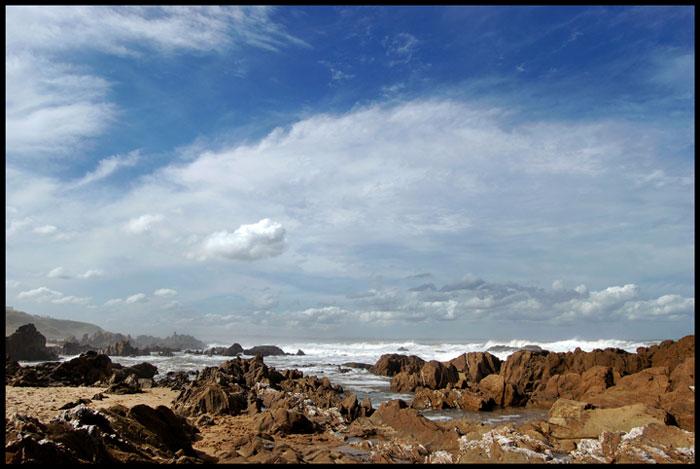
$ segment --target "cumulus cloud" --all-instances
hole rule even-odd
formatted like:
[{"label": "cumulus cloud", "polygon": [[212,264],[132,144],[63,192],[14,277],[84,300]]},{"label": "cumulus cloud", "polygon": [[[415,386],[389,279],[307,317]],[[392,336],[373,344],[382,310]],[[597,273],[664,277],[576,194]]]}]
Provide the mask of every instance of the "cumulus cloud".
[{"label": "cumulus cloud", "polygon": [[124,301],[127,304],[142,303],[148,301],[148,300],[147,296],[143,293],[137,293],[126,298]]},{"label": "cumulus cloud", "polygon": [[129,220],[124,227],[124,229],[127,233],[139,235],[151,231],[156,224],[164,220],[164,216],[160,214],[145,214]]},{"label": "cumulus cloud", "polygon": [[70,279],[71,275],[62,267],[60,266],[53,269],[48,273],[47,277],[51,278]]},{"label": "cumulus cloud", "polygon": [[245,260],[249,261],[282,255],[286,248],[285,231],[281,224],[266,218],[254,224],[242,225],[233,232],[219,231],[207,236],[201,247],[203,258],[221,257],[234,260]]},{"label": "cumulus cloud", "polygon": [[89,297],[78,297],[70,295],[65,295],[61,292],[43,286],[35,289],[20,292],[17,296],[18,299],[22,299],[29,300],[40,303],[45,303],[49,302],[55,304],[70,304],[87,305],[91,302]]},{"label": "cumulus cloud", "polygon": [[175,296],[179,293],[176,290],[164,288],[162,288],[154,291],[154,295],[160,297],[166,298],[169,297]]},{"label": "cumulus cloud", "polygon": [[79,277],[84,279],[99,278],[104,276],[104,271],[99,269],[90,269],[83,273],[83,274],[79,275]]}]

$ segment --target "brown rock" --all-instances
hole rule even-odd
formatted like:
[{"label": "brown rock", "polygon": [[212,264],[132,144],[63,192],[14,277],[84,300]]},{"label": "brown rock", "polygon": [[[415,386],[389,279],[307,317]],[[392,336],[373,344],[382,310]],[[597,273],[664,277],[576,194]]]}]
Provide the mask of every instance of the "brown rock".
[{"label": "brown rock", "polygon": [[485,377],[491,374],[497,374],[500,370],[501,364],[501,360],[497,357],[487,352],[471,352],[460,355],[447,363],[452,365],[460,372],[465,373],[467,382],[477,384]]},{"label": "brown rock", "polygon": [[603,431],[616,432],[629,432],[632,428],[646,425],[650,423],[658,423],[663,425],[665,420],[665,412],[640,404],[604,409],[594,408],[590,403],[560,399],[550,409],[548,422],[550,426],[552,436],[559,439],[567,439],[598,438]]},{"label": "brown rock", "polygon": [[425,363],[425,361],[415,355],[385,354],[380,357],[380,358],[374,366],[370,368],[370,372],[380,375],[391,377],[403,371],[410,373],[417,373]]}]

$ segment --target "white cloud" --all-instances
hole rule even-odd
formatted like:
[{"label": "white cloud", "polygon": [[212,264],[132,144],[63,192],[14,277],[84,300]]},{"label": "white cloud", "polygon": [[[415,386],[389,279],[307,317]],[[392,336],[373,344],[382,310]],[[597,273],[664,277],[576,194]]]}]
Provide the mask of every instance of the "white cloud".
[{"label": "white cloud", "polygon": [[62,267],[60,266],[53,269],[49,272],[47,276],[50,278],[71,279],[71,275]]},{"label": "white cloud", "polygon": [[76,304],[86,306],[90,303],[90,297],[80,297],[65,295],[58,291],[43,286],[31,290],[20,292],[17,296],[18,299],[23,299],[33,301],[39,303],[45,303],[49,302],[55,304]]},{"label": "white cloud", "polygon": [[113,298],[115,299],[110,299],[105,302],[104,305],[105,306],[109,307],[111,306],[115,306],[124,302],[124,300],[119,298]]},{"label": "white cloud", "polygon": [[588,289],[586,285],[583,284],[576,286],[574,290],[578,293],[582,295],[587,295],[588,293]]},{"label": "white cloud", "polygon": [[137,294],[132,295],[125,299],[124,301],[126,304],[130,304],[147,302],[148,300],[147,296],[145,294],[141,293],[137,293]]},{"label": "white cloud", "polygon": [[217,257],[222,257],[235,260],[254,260],[278,256],[286,250],[285,231],[281,224],[266,218],[254,224],[242,225],[232,233],[227,231],[221,231],[213,233],[204,240],[201,247],[204,258]]},{"label": "white cloud", "polygon": [[555,280],[552,284],[552,289],[555,290],[560,290],[564,289],[564,284],[562,280]]},{"label": "white cloud", "polygon": [[103,277],[105,272],[99,269],[89,269],[91,270],[87,270],[84,274],[79,275],[80,278],[87,279]]},{"label": "white cloud", "polygon": [[37,234],[44,235],[50,235],[55,233],[59,230],[56,226],[50,225],[42,225],[44,226],[37,227],[33,229],[33,232]]},{"label": "white cloud", "polygon": [[88,173],[81,179],[74,183],[73,187],[78,187],[104,179],[108,177],[122,168],[134,166],[138,162],[139,156],[139,151],[133,151],[125,155],[115,155],[104,159],[99,162],[97,168],[93,171]]},{"label": "white cloud", "polygon": [[163,289],[158,289],[154,291],[154,295],[156,296],[163,297],[170,297],[175,296],[179,293],[177,291],[172,289],[162,288]]},{"label": "white cloud", "polygon": [[88,297],[65,296],[50,301],[53,303],[58,304],[71,304],[86,305],[90,302],[90,298]]},{"label": "white cloud", "polygon": [[[67,155],[86,141],[101,134],[117,117],[119,109],[106,98],[112,85],[107,80],[65,62],[72,51],[96,51],[112,55],[138,57],[147,52],[166,54],[191,51],[220,51],[242,45],[274,51],[289,45],[309,47],[305,42],[287,33],[282,26],[270,19],[275,9],[265,7],[231,6],[187,7],[150,7],[128,6],[117,7],[45,6],[11,6],[6,8],[6,151],[11,155],[17,153],[26,156]],[[110,170],[107,162],[82,183],[86,184]]]},{"label": "white cloud", "polygon": [[18,299],[28,299],[33,300],[39,302],[47,301],[51,299],[55,299],[63,297],[63,293],[53,290],[43,286],[35,289],[20,292],[17,296]]},{"label": "white cloud", "polygon": [[152,214],[146,214],[136,218],[130,219],[124,227],[125,231],[132,234],[142,234],[152,230],[153,227],[158,223],[164,220],[164,216],[160,214],[150,215]]}]

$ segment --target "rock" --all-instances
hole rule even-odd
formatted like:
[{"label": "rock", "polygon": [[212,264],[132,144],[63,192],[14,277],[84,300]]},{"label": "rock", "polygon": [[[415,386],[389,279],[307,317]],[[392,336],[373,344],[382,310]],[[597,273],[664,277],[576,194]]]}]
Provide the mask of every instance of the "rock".
[{"label": "rock", "polygon": [[143,392],[141,384],[140,385],[139,380],[134,374],[129,374],[126,379],[115,382],[110,385],[107,389],[107,393],[123,395],[124,394],[134,394]]},{"label": "rock", "polygon": [[694,431],[694,416],[695,410],[694,403],[695,399],[694,386],[694,357],[689,357],[674,369],[670,376],[671,386],[671,391],[660,396],[660,407],[668,412],[673,418],[679,427],[685,430]]},{"label": "rock", "polygon": [[425,387],[431,389],[440,389],[457,382],[458,378],[458,373],[454,366],[450,365],[446,365],[438,361],[431,361],[424,364],[421,368],[418,373],[401,372],[393,377],[391,383],[391,390],[395,392],[412,392],[418,387]]},{"label": "rock", "polygon": [[79,405],[86,404],[93,402],[89,399],[83,398],[79,398],[78,400],[64,404],[63,406],[59,407],[59,411],[60,410],[70,409]]},{"label": "rock", "polygon": [[162,387],[167,387],[174,390],[183,390],[190,382],[189,376],[187,372],[180,371],[174,372],[172,371],[167,373],[164,377],[156,382],[156,385]]},{"label": "rock", "polygon": [[619,431],[627,432],[634,428],[653,423],[664,425],[666,412],[650,408],[643,404],[637,404],[613,408],[602,409],[596,408],[589,403],[564,399],[558,399],[549,411],[549,420],[551,435],[558,439],[570,439],[597,438],[604,431],[615,432]]},{"label": "rock", "polygon": [[305,356],[306,354],[300,349],[298,349],[295,355],[300,356]]},{"label": "rock", "polygon": [[617,407],[637,403],[642,403],[654,407],[659,407],[661,395],[671,390],[668,367],[653,367],[624,377],[619,380],[617,384],[604,390],[602,393],[584,393],[581,398],[600,407]]},{"label": "rock", "polygon": [[425,361],[414,355],[386,354],[381,356],[375,365],[370,368],[370,372],[380,375],[392,377],[401,372],[414,373],[418,373],[425,363]]},{"label": "rock", "polygon": [[102,350],[103,353],[109,356],[133,356],[144,355],[139,349],[132,346],[128,340],[123,341],[118,341],[112,345],[110,345],[105,349]]},{"label": "rock", "polygon": [[647,362],[646,367],[657,367],[664,366],[672,370],[674,369],[688,358],[694,357],[695,348],[694,335],[690,335],[682,338],[677,341],[667,340],[650,347],[641,347],[637,349],[637,353],[643,361]]},{"label": "rock", "polygon": [[347,362],[342,364],[342,366],[350,368],[362,369],[369,370],[373,367],[373,365],[364,363],[354,362]]},{"label": "rock", "polygon": [[73,386],[91,386],[98,381],[103,382],[107,382],[113,373],[113,364],[108,356],[93,351],[89,351],[77,357],[59,364],[50,372],[49,376],[50,382]]},{"label": "rock", "polygon": [[408,351],[410,350],[404,347],[400,347],[396,350],[399,351]]},{"label": "rock", "polygon": [[440,389],[434,390],[422,388],[416,391],[411,407],[418,409],[444,409],[453,408],[474,411],[487,411],[492,409],[494,405],[494,400],[465,389],[464,390],[454,389]]},{"label": "rock", "polygon": [[357,399],[356,395],[352,393],[346,395],[345,399],[342,401],[338,407],[340,414],[344,416],[347,422],[351,422],[359,416],[360,412],[360,406]]},{"label": "rock", "polygon": [[255,346],[249,349],[244,350],[244,354],[253,356],[258,355],[263,357],[268,356],[287,355],[281,348],[273,345],[263,345],[261,346]]},{"label": "rock", "polygon": [[67,342],[62,345],[62,355],[78,355],[86,352],[90,350],[95,350],[91,346],[87,345],[82,345],[76,342]]},{"label": "rock", "polygon": [[500,370],[501,364],[501,360],[497,357],[487,352],[469,352],[461,355],[449,361],[448,364],[452,365],[460,372],[465,374],[468,382],[476,384],[485,377],[491,374],[497,374]]},{"label": "rock", "polygon": [[370,417],[374,412],[374,410],[371,401],[368,396],[366,398],[362,400],[361,405],[360,403],[359,417]]},{"label": "rock", "polygon": [[206,462],[192,450],[191,445],[196,429],[172,413],[167,407],[161,406],[155,409],[145,406],[136,406],[129,410],[120,405],[99,411],[80,405],[63,412],[49,423],[43,423],[33,418],[15,414],[6,421],[6,463],[45,463],[51,465],[65,463],[79,464],[84,463],[103,464],[126,463],[169,463],[184,459],[190,462]]},{"label": "rock", "polygon": [[5,340],[5,353],[6,357],[13,361],[43,361],[58,360],[58,355],[46,348],[46,338],[38,331],[32,323],[21,326]]},{"label": "rock", "polygon": [[141,362],[143,363],[124,368],[127,372],[135,374],[138,378],[147,379],[152,379],[158,372],[157,367],[151,364],[146,362]]},{"label": "rock", "polygon": [[253,424],[256,431],[265,433],[286,435],[300,433],[304,434],[315,433],[319,428],[302,413],[295,410],[290,410],[283,408],[276,408],[278,409],[265,411],[256,417]]},{"label": "rock", "polygon": [[427,448],[431,450],[435,449],[458,448],[457,434],[453,432],[448,432],[444,430],[435,423],[420,415],[417,410],[409,408],[405,401],[399,399],[395,399],[383,403],[374,413],[370,418],[373,423],[387,425],[395,429],[400,436],[411,438],[422,443]]}]

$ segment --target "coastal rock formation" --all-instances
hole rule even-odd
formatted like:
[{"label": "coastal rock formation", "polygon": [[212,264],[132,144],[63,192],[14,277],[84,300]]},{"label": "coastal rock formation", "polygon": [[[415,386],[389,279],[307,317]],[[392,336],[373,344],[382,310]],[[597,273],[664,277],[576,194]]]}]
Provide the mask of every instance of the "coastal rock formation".
[{"label": "coastal rock formation", "polygon": [[210,349],[205,352],[206,355],[236,356],[241,355],[245,352],[243,348],[239,343],[235,343],[229,347],[214,347]]},{"label": "coastal rock formation", "polygon": [[263,357],[267,356],[286,355],[286,353],[280,348],[276,346],[272,345],[263,345],[259,346],[255,346],[249,349],[243,351],[244,354],[253,356],[258,355]]},{"label": "coastal rock formation", "polygon": [[101,354],[102,353],[109,356],[137,356],[145,354],[137,348],[133,347],[128,340],[125,341],[119,341],[101,350]]},{"label": "coastal rock formation", "polygon": [[58,356],[46,347],[46,339],[42,334],[38,332],[34,325],[30,323],[19,327],[15,332],[6,338],[5,345],[5,351],[6,357],[14,361],[42,361],[57,360]]},{"label": "coastal rock formation", "polygon": [[438,361],[431,361],[424,363],[417,373],[407,371],[402,371],[393,377],[391,383],[391,390],[395,392],[411,392],[419,387],[423,387],[431,389],[439,389],[444,388],[457,382],[459,376],[456,368],[450,364],[446,365]]},{"label": "coastal rock formation", "polygon": [[120,406],[114,406],[102,411],[96,411],[83,405],[79,405],[63,412],[48,424],[43,423],[34,418],[22,415],[13,415],[6,421],[6,463],[43,463],[51,465],[65,463],[75,464],[84,463],[165,463],[206,462],[192,447],[192,441],[197,430],[165,406],[159,406],[155,409],[144,405],[137,405],[130,409]]},{"label": "coastal rock formation", "polygon": [[379,359],[370,369],[370,372],[379,375],[392,377],[401,372],[405,372],[410,374],[419,372],[425,362],[424,360],[414,355],[388,354],[384,354]]},{"label": "coastal rock formation", "polygon": [[[469,352],[461,355],[449,361],[448,364],[453,365],[459,373],[463,374],[467,383],[472,383],[477,384],[485,377],[491,374],[495,374],[499,373],[501,365],[501,360],[497,357],[487,352]],[[461,388],[465,386],[457,386]]]}]

